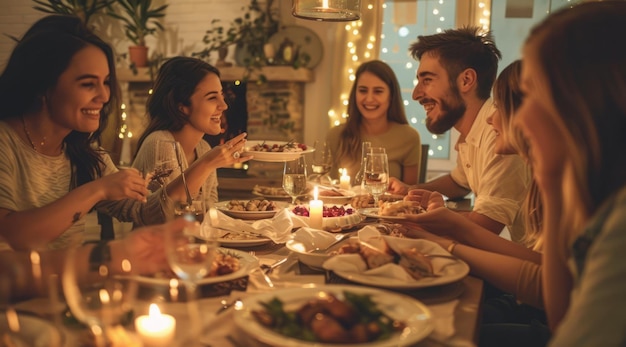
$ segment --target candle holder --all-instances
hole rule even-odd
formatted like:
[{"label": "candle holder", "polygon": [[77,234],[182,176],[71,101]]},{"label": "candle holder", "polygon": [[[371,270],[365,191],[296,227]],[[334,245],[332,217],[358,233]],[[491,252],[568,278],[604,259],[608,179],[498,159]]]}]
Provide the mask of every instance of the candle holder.
[{"label": "candle holder", "polygon": [[292,15],[299,18],[320,21],[352,21],[359,20],[361,15],[360,8],[360,0],[293,0],[292,7]]}]

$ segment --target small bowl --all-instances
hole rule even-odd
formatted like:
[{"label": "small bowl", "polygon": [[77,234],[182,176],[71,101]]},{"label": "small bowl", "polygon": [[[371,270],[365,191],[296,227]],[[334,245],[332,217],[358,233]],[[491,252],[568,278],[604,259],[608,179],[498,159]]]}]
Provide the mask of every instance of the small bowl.
[{"label": "small bowl", "polygon": [[317,248],[325,248],[334,242],[337,235],[332,233],[316,229],[306,227],[302,227],[292,234],[286,243],[286,247],[291,251],[297,254],[299,261],[310,267],[318,269],[323,269],[322,264],[333,255],[326,253],[308,253]]}]

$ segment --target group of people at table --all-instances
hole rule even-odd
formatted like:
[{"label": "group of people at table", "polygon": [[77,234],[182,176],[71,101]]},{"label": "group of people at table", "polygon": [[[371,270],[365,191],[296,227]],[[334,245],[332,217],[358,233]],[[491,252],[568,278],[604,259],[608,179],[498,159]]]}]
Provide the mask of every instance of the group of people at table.
[{"label": "group of people at table", "polygon": [[[480,345],[567,346],[620,346],[626,344],[626,264],[620,257],[626,246],[626,162],[623,149],[626,145],[626,46],[619,43],[626,34],[626,1],[585,2],[551,14],[531,30],[521,50],[523,58],[510,64],[496,76],[501,55],[491,34],[469,26],[419,38],[408,50],[419,63],[413,97],[427,112],[426,125],[430,132],[440,135],[454,127],[459,133],[457,166],[448,174],[417,186],[421,150],[419,133],[408,125],[397,79],[388,65],[378,60],[360,65],[350,96],[347,123],[330,130],[327,140],[334,154],[335,166],[358,170],[362,141],[386,148],[392,177],[389,190],[421,205],[427,212],[408,216],[401,222],[411,227],[406,236],[432,240],[470,265],[472,273],[488,283]],[[175,140],[181,144],[187,185],[192,196],[202,192],[208,206],[218,201],[216,169],[253,159],[240,155],[245,145],[245,132],[212,149],[202,138],[205,134],[219,134],[222,114],[228,107],[224,99],[218,70],[206,62],[188,57],[170,58],[160,68],[146,109],[150,121],[141,139],[132,169],[118,169],[98,144],[110,114],[118,107],[119,95],[112,47],[71,16],[48,16],[36,22],[17,43],[0,78],[0,231],[2,294],[14,301],[38,295],[29,272],[29,250],[40,250],[46,271],[60,273],[67,248],[78,248],[77,258],[84,260],[83,279],[89,282],[92,254],[105,248],[112,259],[123,249],[133,254],[136,269],[144,275],[168,268],[163,249],[163,233],[182,232],[189,222],[172,218],[173,202],[186,197],[179,171],[155,191],[149,191],[142,173],[153,167],[156,140]],[[133,221],[138,228],[126,238],[98,244],[82,244],[85,214],[95,209],[123,221]],[[446,209],[442,194],[455,199],[471,192],[476,196],[473,211],[462,213]],[[505,226],[510,231],[511,241],[498,236]]]}]

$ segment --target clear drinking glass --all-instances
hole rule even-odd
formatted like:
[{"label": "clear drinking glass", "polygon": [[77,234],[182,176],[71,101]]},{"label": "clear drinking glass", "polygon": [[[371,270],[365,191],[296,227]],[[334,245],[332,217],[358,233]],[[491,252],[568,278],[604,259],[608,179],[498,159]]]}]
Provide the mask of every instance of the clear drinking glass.
[{"label": "clear drinking glass", "polygon": [[131,310],[135,301],[138,285],[136,281],[132,279],[133,273],[130,254],[123,255],[117,260],[102,262],[97,268],[90,272],[88,279],[79,277],[79,268],[93,265],[87,265],[82,261],[76,260],[76,249],[69,249],[66,257],[62,279],[62,286],[66,301],[73,315],[80,321],[89,327],[95,338],[96,346],[108,346],[106,331],[119,323],[123,316]]},{"label": "clear drinking glass", "polygon": [[312,154],[313,158],[312,162],[311,167],[313,173],[308,176],[308,180],[314,182],[318,183],[322,185],[330,185],[332,182],[332,180],[328,174],[330,172],[332,164],[332,154],[330,149],[326,142],[318,140],[314,142],[314,146],[315,150]]},{"label": "clear drinking glass", "polygon": [[154,166],[149,174],[149,182],[148,186],[149,190],[154,191],[163,186],[173,178],[180,174],[180,170],[176,154],[180,147],[177,141],[162,140],[158,140],[156,146],[155,151]]},{"label": "clear drinking glass", "polygon": [[292,197],[292,204],[296,205],[296,198],[306,193],[307,189],[307,177],[306,162],[304,156],[300,156],[299,158],[294,160],[285,162],[284,167],[282,186],[285,191]]},{"label": "clear drinking glass", "polygon": [[364,141],[366,142],[362,142],[362,146],[361,151],[362,149],[361,160],[361,165],[359,170],[355,176],[354,178],[353,185],[361,186],[363,182],[364,173],[366,156],[369,152],[371,147],[371,142]]},{"label": "clear drinking glass", "polygon": [[373,196],[375,208],[378,206],[379,197],[387,190],[389,182],[389,169],[387,155],[384,153],[374,153],[370,152],[366,156],[363,185],[368,192]]}]

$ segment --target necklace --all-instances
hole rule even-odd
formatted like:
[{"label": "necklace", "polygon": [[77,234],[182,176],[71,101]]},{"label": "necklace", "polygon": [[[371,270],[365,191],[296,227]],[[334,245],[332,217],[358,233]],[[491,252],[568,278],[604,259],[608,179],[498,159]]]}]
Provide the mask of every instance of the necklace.
[{"label": "necklace", "polygon": [[[28,131],[24,117],[21,117],[22,125],[23,125],[23,129],[27,138],[31,145],[34,151],[38,152],[36,145],[32,139],[29,131]],[[46,137],[44,136],[42,140],[39,144],[42,148],[45,145]]]}]

